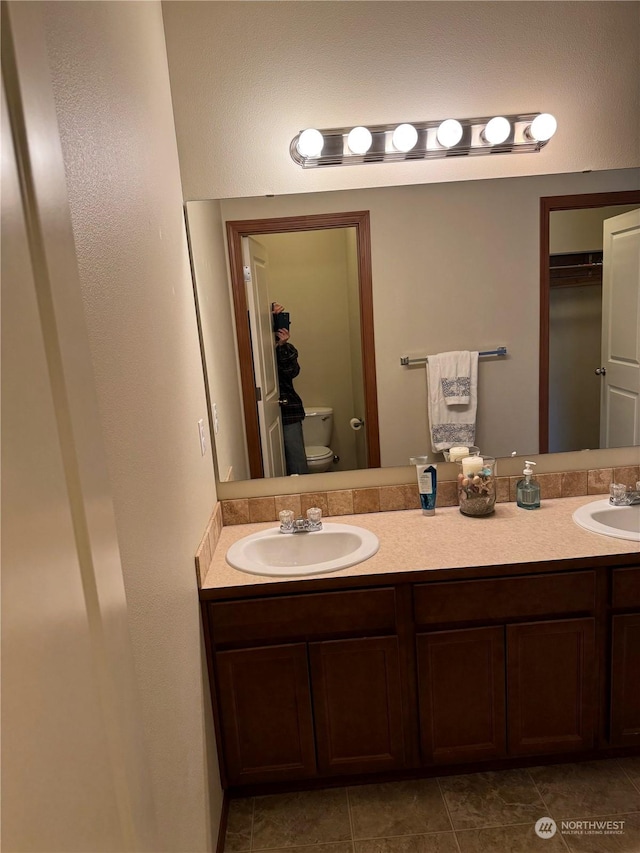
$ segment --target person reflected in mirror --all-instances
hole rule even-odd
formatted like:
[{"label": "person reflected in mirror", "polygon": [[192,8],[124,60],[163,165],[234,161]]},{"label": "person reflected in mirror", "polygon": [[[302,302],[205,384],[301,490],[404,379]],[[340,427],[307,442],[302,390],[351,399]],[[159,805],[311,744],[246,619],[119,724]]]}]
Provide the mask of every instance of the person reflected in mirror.
[{"label": "person reflected in mirror", "polygon": [[[309,473],[303,437],[302,425],[305,415],[303,403],[293,386],[293,379],[299,375],[298,351],[290,341],[290,331],[286,328],[280,328],[275,331],[276,343],[276,356],[280,395],[286,467],[287,475]],[[283,306],[273,302],[272,309],[274,316],[284,311]]]}]

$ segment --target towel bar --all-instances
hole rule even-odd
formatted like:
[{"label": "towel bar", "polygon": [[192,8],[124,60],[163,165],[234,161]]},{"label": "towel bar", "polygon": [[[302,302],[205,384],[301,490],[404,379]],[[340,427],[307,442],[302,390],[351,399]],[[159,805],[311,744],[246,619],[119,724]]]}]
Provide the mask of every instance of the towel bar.
[{"label": "towel bar", "polygon": [[[477,354],[480,356],[507,356],[507,348],[503,346],[495,348],[495,350],[487,351],[482,351]],[[412,359],[406,356],[400,358],[400,364],[404,366],[415,364],[423,364],[428,362],[428,357],[418,358]]]}]

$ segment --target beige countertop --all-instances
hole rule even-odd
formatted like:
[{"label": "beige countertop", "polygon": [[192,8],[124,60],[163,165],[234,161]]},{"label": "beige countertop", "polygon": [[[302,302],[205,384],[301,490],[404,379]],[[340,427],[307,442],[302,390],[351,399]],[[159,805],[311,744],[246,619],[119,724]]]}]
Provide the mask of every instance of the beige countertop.
[{"label": "beige countertop", "polygon": [[457,507],[439,508],[433,517],[423,517],[421,510],[411,510],[329,517],[324,520],[358,526],[374,532],[379,537],[380,547],[376,554],[360,564],[334,572],[300,578],[275,578],[249,574],[236,570],[226,563],[225,554],[232,544],[247,535],[278,526],[274,522],[223,527],[210,567],[202,586],[202,592],[217,590],[296,582],[302,585],[309,581],[371,577],[407,572],[463,568],[632,554],[640,556],[640,546],[634,541],[612,538],[584,530],[573,522],[572,515],[576,508],[607,496],[591,495],[542,501],[541,509],[529,511],[518,508],[515,502],[499,503],[491,516],[476,518],[463,516]]}]

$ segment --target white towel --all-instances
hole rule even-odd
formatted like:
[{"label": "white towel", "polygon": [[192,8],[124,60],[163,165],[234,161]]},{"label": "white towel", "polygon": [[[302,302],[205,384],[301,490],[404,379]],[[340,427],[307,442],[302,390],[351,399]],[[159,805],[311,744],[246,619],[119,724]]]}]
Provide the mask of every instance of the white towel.
[{"label": "white towel", "polygon": [[471,388],[471,353],[467,351],[453,351],[439,354],[428,359],[434,371],[439,371],[439,379],[445,404],[449,406],[456,405],[466,405],[470,404]]},{"label": "white towel", "polygon": [[448,352],[429,357],[427,362],[428,398],[428,407],[431,435],[432,449],[436,452],[458,445],[473,445],[475,441],[475,428],[477,408],[477,380],[478,352]]}]

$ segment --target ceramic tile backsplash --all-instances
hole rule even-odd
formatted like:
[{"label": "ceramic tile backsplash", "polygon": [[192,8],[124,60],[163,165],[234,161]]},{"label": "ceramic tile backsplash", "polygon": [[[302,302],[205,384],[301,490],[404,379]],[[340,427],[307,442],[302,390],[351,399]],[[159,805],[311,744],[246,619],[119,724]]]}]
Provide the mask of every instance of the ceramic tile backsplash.
[{"label": "ceramic tile backsplash", "polygon": [[354,513],[362,513],[377,512],[381,511],[380,498],[380,488],[366,488],[354,490],[353,493]]},{"label": "ceramic tile backsplash", "polygon": [[[222,520],[225,525],[239,524],[261,521],[277,521],[279,510],[291,508],[297,516],[306,514],[306,510],[312,506],[319,506],[324,516],[332,517],[364,513],[420,509],[419,493],[416,482],[406,484],[279,496],[222,501]],[[542,500],[587,495],[608,495],[610,482],[620,482],[632,487],[640,477],[640,466],[625,467],[540,474],[536,476],[540,483]],[[516,485],[522,475],[509,477],[497,477],[497,502],[516,501]],[[438,487],[437,507],[457,506],[457,481],[439,481]]]},{"label": "ceramic tile backsplash", "polygon": [[340,490],[338,491],[331,491],[327,492],[328,515],[332,516],[347,515],[353,514],[354,510],[353,505],[353,490]]},{"label": "ceramic tile backsplash", "polygon": [[587,472],[588,478],[588,489],[587,494],[609,494],[609,489],[610,485],[613,481],[613,469],[607,468],[605,469],[592,469]]},{"label": "ceramic tile backsplash", "polygon": [[639,475],[640,466],[625,466],[627,467],[615,468],[614,471],[614,482],[619,483],[624,483],[626,486],[634,488],[639,478],[640,474]]},{"label": "ceramic tile backsplash", "polygon": [[269,497],[262,497],[249,500],[249,516],[250,522],[264,522],[276,520],[275,502],[275,498],[271,496]]},{"label": "ceramic tile backsplash", "polygon": [[561,475],[561,489],[562,497],[580,496],[588,494],[588,476],[587,471],[573,471],[571,472],[566,472]]},{"label": "ceramic tile backsplash", "polygon": [[210,566],[223,524],[223,509],[221,504],[217,503],[213,513],[208,523],[202,540],[197,550],[195,559],[198,587],[202,586],[202,582]]}]

